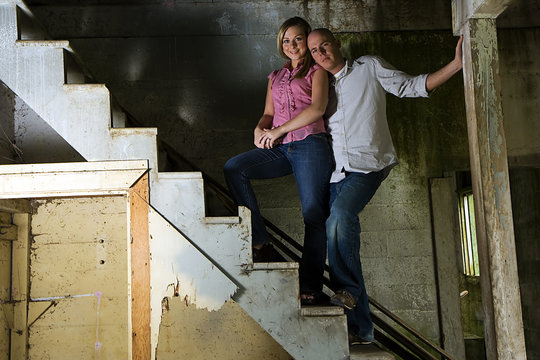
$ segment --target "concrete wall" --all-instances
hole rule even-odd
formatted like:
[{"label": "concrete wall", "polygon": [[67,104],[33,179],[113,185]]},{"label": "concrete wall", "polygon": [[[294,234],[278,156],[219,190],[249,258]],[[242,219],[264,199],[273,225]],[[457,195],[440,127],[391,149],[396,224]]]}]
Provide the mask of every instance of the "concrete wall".
[{"label": "concrete wall", "polygon": [[528,359],[535,359],[540,358],[540,346],[537,341],[540,336],[540,311],[538,307],[538,300],[540,296],[540,243],[540,168],[524,167],[511,169],[510,174],[512,202],[514,221],[519,275],[525,337]]},{"label": "concrete wall", "polygon": [[540,358],[540,346],[536,340],[540,337],[540,315],[537,304],[540,293],[540,242],[540,124],[539,120],[540,106],[540,27],[525,29],[516,29],[499,31],[499,44],[501,63],[501,73],[503,101],[504,123],[508,148],[510,171],[510,182],[520,285],[527,352],[527,358],[532,359]]},{"label": "concrete wall", "polygon": [[[455,41],[451,33],[450,1],[277,1],[180,1],[158,2],[147,0],[116,2],[87,1],[84,5],[56,5],[54,0],[28,1],[53,38],[68,38],[98,82],[106,83],[120,103],[144,125],[158,127],[160,136],[205,171],[222,181],[221,168],[229,157],[252,148],[252,130],[262,112],[267,73],[283,64],[275,49],[275,37],[279,24],[288,17],[299,14],[309,20],[314,27],[326,26],[338,32],[347,53],[354,57],[367,53],[381,55],[396,66],[413,74],[436,70],[453,57]],[[439,177],[446,171],[467,170],[469,165],[462,81],[460,74],[427,99],[398,99],[388,96],[388,117],[400,162],[361,216],[364,233],[362,248],[367,286],[372,295],[432,339],[438,339],[436,298],[428,186],[428,177]],[[538,50],[536,29],[510,30],[500,30],[501,71],[506,129],[510,160],[534,161],[538,150],[538,102],[538,72],[537,68]],[[255,186],[264,214],[295,238],[301,241],[303,229],[298,198],[292,176],[282,179],[255,182]],[[516,1],[501,23],[506,29],[518,26],[521,21],[528,26],[538,26],[531,1]]]}]

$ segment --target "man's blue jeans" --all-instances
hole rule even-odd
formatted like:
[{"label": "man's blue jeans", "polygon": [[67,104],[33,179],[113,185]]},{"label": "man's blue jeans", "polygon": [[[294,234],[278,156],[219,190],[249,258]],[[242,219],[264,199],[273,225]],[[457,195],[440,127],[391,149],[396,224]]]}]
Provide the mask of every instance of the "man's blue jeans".
[{"label": "man's blue jeans", "polygon": [[300,287],[302,292],[322,292],[322,279],[326,255],[326,238],[325,224],[328,214],[328,197],[329,179],[333,166],[333,158],[327,134],[313,134],[302,140],[279,145],[271,149],[262,149],[258,148],[238,155],[227,161],[224,168],[225,179],[234,199],[239,206],[245,206],[251,210],[252,224],[252,245],[258,245],[268,243],[269,239],[250,180],[255,179],[265,179],[281,177],[293,173],[298,187],[305,227],[304,242],[304,249],[300,266]]},{"label": "man's blue jeans", "polygon": [[339,182],[330,184],[330,215],[327,221],[328,257],[331,282],[335,290],[345,290],[352,294],[357,300],[357,306],[351,310],[346,310],[348,329],[349,333],[367,340],[374,341],[373,326],[370,314],[368,297],[365,287],[362,271],[360,255],[360,224],[358,216],[373,196],[380,185],[392,168],[387,168],[380,171],[366,174],[362,173],[347,173],[346,178]]}]

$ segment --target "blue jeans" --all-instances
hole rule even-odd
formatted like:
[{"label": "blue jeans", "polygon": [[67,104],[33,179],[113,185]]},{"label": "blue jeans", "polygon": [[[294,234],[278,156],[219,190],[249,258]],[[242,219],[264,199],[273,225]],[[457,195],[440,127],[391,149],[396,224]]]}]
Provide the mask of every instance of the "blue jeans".
[{"label": "blue jeans", "polygon": [[239,206],[245,206],[251,210],[252,224],[252,242],[254,246],[270,242],[250,180],[255,179],[264,179],[281,177],[293,173],[298,187],[305,227],[304,242],[304,249],[300,263],[300,288],[302,292],[313,292],[320,293],[322,289],[322,279],[326,255],[326,238],[325,224],[328,214],[328,197],[329,179],[333,166],[333,158],[327,134],[313,134],[302,140],[279,145],[271,149],[262,149],[258,148],[238,155],[227,161],[224,168],[225,179],[234,199]]},{"label": "blue jeans", "polygon": [[348,328],[349,333],[360,337],[364,339],[374,341],[373,326],[370,314],[369,303],[363,277],[360,255],[360,224],[358,216],[373,196],[380,185],[389,173],[391,168],[387,168],[380,171],[366,174],[362,173],[348,173],[345,179],[339,182],[330,184],[330,215],[326,223],[328,243],[328,256],[331,283],[336,290],[346,290],[356,298],[357,304],[355,308],[346,311]]}]

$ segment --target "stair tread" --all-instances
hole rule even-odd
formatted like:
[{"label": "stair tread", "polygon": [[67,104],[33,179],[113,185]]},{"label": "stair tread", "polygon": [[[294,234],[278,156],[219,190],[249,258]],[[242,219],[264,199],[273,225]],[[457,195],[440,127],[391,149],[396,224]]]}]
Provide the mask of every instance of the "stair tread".
[{"label": "stair tread", "polygon": [[202,173],[200,172],[159,172],[159,174],[158,175],[160,179],[201,179],[202,181]]},{"label": "stair tread", "polygon": [[350,346],[349,350],[350,352],[350,360],[395,360],[395,357],[390,353],[381,349],[375,344],[369,345],[358,345]]},{"label": "stair tread", "polygon": [[296,262],[270,262],[268,263],[253,263],[252,267],[246,270],[250,270],[257,271],[264,270],[296,270],[299,268],[299,264]]},{"label": "stair tread", "polygon": [[65,40],[17,40],[15,44],[19,47],[43,47],[60,48],[64,48],[71,51],[72,50],[70,46],[69,41]]},{"label": "stair tread", "polygon": [[203,220],[205,224],[236,224],[240,223],[240,217],[236,216],[221,216],[217,217],[205,217]]},{"label": "stair tread", "polygon": [[301,316],[339,316],[344,314],[343,308],[336,306],[323,306],[319,305],[311,306],[304,306],[304,304],[301,308]]}]

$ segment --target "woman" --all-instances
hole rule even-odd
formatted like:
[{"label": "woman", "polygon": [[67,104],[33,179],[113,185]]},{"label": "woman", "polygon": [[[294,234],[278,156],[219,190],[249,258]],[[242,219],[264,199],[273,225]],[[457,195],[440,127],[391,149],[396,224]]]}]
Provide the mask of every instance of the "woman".
[{"label": "woman", "polygon": [[232,158],[225,164],[224,173],[229,188],[238,205],[247,207],[251,210],[252,226],[253,261],[258,262],[274,261],[276,253],[271,244],[249,179],[264,179],[280,177],[294,173],[300,197],[305,227],[304,248],[300,265],[300,287],[302,302],[310,304],[315,303],[322,293],[322,279],[326,255],[325,223],[327,216],[329,178],[332,170],[333,158],[329,145],[323,118],[328,99],[328,76],[326,71],[315,64],[307,47],[307,35],[311,30],[309,24],[302,18],[294,17],[285,21],[280,28],[277,41],[279,53],[288,60],[282,69],[273,71],[268,77],[267,93],[264,112],[254,131],[254,143],[257,148]]}]

